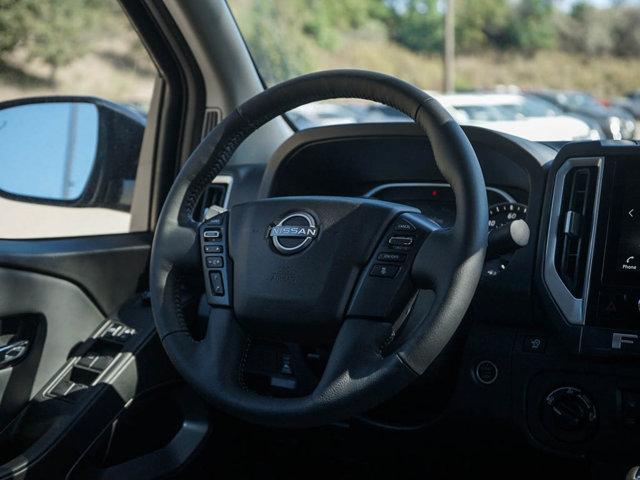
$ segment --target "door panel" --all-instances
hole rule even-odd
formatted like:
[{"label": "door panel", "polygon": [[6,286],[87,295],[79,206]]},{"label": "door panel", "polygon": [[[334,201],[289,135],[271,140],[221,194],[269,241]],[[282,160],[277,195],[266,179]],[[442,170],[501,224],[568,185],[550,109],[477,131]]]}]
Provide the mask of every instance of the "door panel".
[{"label": "door panel", "polygon": [[[146,288],[146,268],[150,250],[149,235],[131,234],[118,236],[32,241],[0,241],[0,427],[16,415],[22,407],[51,377],[109,314],[113,312],[137,292]],[[2,346],[26,340],[29,344],[27,353],[8,367],[2,367]]]},{"label": "door panel", "polygon": [[69,280],[81,288],[96,304],[107,315],[113,314],[137,290],[143,289],[145,285],[139,284],[140,279],[146,282],[146,271],[152,238],[150,233],[134,233],[125,235],[115,235],[43,240],[0,240],[0,265],[17,269],[38,272]]}]

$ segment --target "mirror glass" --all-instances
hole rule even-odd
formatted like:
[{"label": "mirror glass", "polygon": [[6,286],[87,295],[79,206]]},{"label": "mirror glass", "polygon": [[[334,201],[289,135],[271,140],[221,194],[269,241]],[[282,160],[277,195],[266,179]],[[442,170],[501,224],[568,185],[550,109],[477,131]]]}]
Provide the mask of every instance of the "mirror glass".
[{"label": "mirror glass", "polygon": [[89,179],[95,162],[98,139],[98,111],[95,105],[84,102],[46,102],[10,107],[0,111],[0,189],[7,193],[14,195],[61,201],[73,201],[81,196]]}]

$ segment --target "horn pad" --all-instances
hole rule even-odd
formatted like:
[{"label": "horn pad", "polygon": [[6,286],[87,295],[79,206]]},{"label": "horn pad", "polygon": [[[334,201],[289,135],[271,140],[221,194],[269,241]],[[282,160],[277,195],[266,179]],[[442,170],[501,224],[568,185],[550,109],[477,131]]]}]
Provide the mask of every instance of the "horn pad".
[{"label": "horn pad", "polygon": [[393,219],[402,212],[414,210],[407,207],[369,199],[351,198],[288,197],[263,200],[239,205],[232,208],[229,215],[229,254],[233,264],[233,306],[238,320],[254,334],[299,341],[307,339],[332,338],[341,325],[347,305],[361,270],[375,250],[382,234]]}]

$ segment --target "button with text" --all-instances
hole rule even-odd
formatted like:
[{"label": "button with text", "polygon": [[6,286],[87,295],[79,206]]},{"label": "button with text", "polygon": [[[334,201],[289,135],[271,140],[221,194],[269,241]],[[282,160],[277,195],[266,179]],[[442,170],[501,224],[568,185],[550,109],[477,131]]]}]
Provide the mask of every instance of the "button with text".
[{"label": "button with text", "polygon": [[393,253],[383,252],[378,255],[377,259],[380,261],[385,262],[400,263],[404,261],[406,257],[406,255],[401,253]]},{"label": "button with text", "polygon": [[409,222],[405,220],[399,220],[394,226],[394,230],[400,232],[411,232],[416,230],[415,226],[413,225]]}]

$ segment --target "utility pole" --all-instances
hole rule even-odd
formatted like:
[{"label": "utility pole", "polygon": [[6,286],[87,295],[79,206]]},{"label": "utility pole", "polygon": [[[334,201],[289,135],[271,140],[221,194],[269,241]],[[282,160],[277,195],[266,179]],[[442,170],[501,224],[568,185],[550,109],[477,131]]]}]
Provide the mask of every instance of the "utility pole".
[{"label": "utility pole", "polygon": [[443,89],[445,93],[453,93],[455,89],[455,4],[455,0],[446,0],[446,8],[444,22],[444,82]]}]

